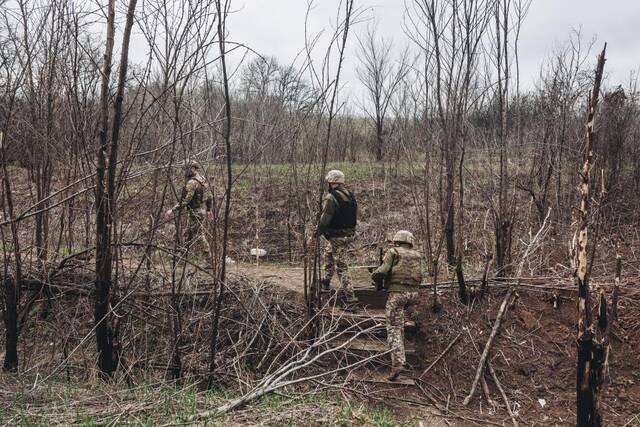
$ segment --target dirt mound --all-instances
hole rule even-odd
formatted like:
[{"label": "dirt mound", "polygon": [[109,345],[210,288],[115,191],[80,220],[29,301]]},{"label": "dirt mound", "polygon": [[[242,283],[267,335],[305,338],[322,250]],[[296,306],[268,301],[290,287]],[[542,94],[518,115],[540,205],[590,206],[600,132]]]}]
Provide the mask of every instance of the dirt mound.
[{"label": "dirt mound", "polygon": [[[576,310],[574,304],[562,304],[555,308],[550,300],[540,293],[522,290],[514,307],[509,311],[491,351],[489,359],[511,403],[512,409],[525,424],[560,425],[575,425],[576,341]],[[437,314],[428,311],[425,321],[421,323],[426,339],[419,351],[427,355],[422,363],[428,365],[438,357],[457,335],[462,335],[447,355],[422,379],[440,408],[450,408],[448,413],[468,417],[486,416],[488,421],[509,421],[501,397],[490,377],[486,376],[492,401],[499,402],[499,407],[494,407],[479,387],[469,407],[462,407],[462,401],[468,393],[485,343],[493,326],[494,318],[502,299],[502,291],[494,289],[488,299],[470,308],[460,304],[455,296],[444,297],[444,311]],[[640,350],[637,330],[627,329],[623,320],[614,329],[602,411],[607,425],[624,425],[636,416],[640,405],[640,372],[637,365],[637,355]],[[640,299],[628,291],[622,299],[626,302],[626,316],[640,316]],[[414,373],[422,372],[418,366]]]}]

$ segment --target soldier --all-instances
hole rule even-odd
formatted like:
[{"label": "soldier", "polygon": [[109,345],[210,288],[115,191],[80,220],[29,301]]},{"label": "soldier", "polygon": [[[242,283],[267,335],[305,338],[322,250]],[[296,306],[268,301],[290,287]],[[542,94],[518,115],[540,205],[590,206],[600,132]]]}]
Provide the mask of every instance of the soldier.
[{"label": "soldier", "polygon": [[406,359],[404,343],[404,311],[407,306],[417,303],[419,295],[418,291],[422,278],[422,255],[418,251],[413,249],[414,237],[409,231],[401,230],[396,233],[393,239],[394,247],[388,250],[384,257],[382,265],[372,273],[372,281],[379,286],[383,281],[388,287],[388,298],[386,306],[387,334],[388,345],[391,351],[392,369],[388,379],[393,382],[403,370],[406,363]]},{"label": "soldier", "polygon": [[[213,210],[212,212],[213,199],[206,180],[201,174],[201,167],[196,161],[192,161],[187,164],[185,175],[186,183],[182,190],[180,201],[172,208],[167,211],[165,215],[167,219],[171,217],[174,211],[186,208],[188,216],[188,224],[185,242],[184,243],[185,248],[189,248],[199,239],[203,242],[205,250],[209,250],[209,246],[205,236],[205,213],[208,220],[213,220]],[[206,213],[203,207],[203,202],[206,208]]]},{"label": "soldier", "polygon": [[357,222],[357,204],[354,194],[345,187],[345,174],[338,170],[331,170],[327,174],[325,179],[329,187],[327,194],[324,198],[321,218],[318,227],[318,233],[325,237],[327,241],[325,248],[325,268],[326,276],[322,284],[324,289],[328,289],[333,276],[336,272],[342,285],[340,291],[346,304],[354,304],[359,302],[354,293],[348,269],[348,249],[353,239]]}]

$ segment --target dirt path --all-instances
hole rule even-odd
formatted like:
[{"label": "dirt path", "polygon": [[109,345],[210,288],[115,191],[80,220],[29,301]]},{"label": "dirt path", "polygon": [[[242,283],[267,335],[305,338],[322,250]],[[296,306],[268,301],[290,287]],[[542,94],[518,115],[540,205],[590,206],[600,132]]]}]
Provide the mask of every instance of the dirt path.
[{"label": "dirt path", "polygon": [[[245,263],[237,263],[228,266],[228,271],[231,275],[248,277],[256,280],[265,281],[289,290],[303,294],[304,290],[304,271],[302,267],[292,267],[287,265],[262,263],[258,265]],[[369,287],[369,272],[364,268],[353,268],[350,273],[355,287],[360,287],[364,288]],[[333,278],[332,286],[337,286],[337,278]]]},{"label": "dirt path", "polygon": [[286,289],[294,291],[302,294],[304,291],[304,271],[302,267],[292,267],[280,265],[266,264],[253,264],[237,263],[228,266],[228,271],[231,275],[238,276],[248,277],[256,280],[269,282]]}]

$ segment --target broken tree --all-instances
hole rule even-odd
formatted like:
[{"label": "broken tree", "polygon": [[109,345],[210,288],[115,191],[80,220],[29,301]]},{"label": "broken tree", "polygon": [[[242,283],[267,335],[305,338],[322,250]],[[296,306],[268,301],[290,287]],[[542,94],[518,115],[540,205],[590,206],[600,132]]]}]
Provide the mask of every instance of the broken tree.
[{"label": "broken tree", "polygon": [[606,337],[608,333],[606,299],[601,295],[597,333],[591,319],[590,308],[588,254],[588,237],[590,202],[590,176],[593,159],[594,137],[594,121],[599,95],[605,61],[606,43],[598,58],[593,89],[588,102],[588,113],[586,125],[586,138],[583,157],[583,165],[580,173],[581,181],[579,188],[580,202],[577,234],[574,238],[573,254],[575,267],[574,276],[578,289],[577,312],[577,370],[576,374],[577,426],[602,426],[602,419],[599,408],[599,397],[603,379],[603,371],[607,356],[608,341]]}]

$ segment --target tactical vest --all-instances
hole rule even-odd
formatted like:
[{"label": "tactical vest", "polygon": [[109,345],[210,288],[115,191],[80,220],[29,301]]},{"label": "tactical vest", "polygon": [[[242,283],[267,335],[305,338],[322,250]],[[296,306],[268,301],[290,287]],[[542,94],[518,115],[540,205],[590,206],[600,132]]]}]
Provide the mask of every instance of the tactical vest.
[{"label": "tactical vest", "polygon": [[[195,177],[190,179],[197,181],[198,185],[196,189],[192,198],[187,205],[187,209],[196,210],[200,209],[203,203],[204,195],[204,184],[198,179]],[[183,198],[186,194],[186,186],[183,190]]]},{"label": "tactical vest", "polygon": [[338,204],[337,210],[335,211],[328,228],[332,230],[342,230],[355,228],[357,224],[357,203],[354,195],[350,191],[343,189],[338,190],[336,189],[330,189],[329,192],[334,197]]},{"label": "tactical vest", "polygon": [[400,246],[392,248],[396,254],[396,262],[392,268],[390,283],[390,290],[393,290],[394,286],[400,288],[410,287],[416,290],[422,281],[421,256],[418,251]]}]

